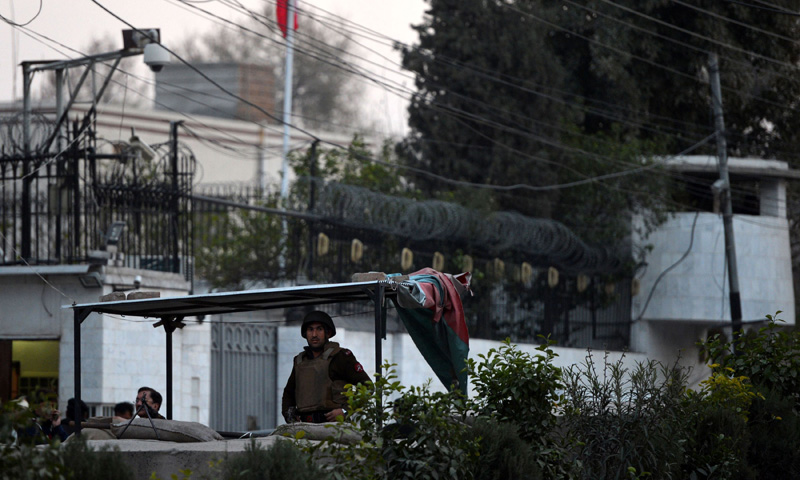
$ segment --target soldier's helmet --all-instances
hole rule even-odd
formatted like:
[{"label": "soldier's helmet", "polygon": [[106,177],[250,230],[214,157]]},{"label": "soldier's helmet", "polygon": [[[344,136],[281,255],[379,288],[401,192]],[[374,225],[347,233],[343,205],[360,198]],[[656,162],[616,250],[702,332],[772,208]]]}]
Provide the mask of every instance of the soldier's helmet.
[{"label": "soldier's helmet", "polygon": [[329,339],[336,335],[336,329],[332,319],[327,313],[320,311],[312,311],[305,316],[301,328],[301,336],[305,339],[306,327],[312,323],[321,323],[329,331]]}]

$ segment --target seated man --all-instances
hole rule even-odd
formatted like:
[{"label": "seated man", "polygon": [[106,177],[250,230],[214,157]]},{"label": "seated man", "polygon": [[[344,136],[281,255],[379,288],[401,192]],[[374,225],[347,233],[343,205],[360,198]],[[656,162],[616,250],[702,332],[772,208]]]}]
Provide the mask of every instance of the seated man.
[{"label": "seated man", "polygon": [[287,423],[298,421],[318,423],[335,421],[337,416],[346,414],[347,400],[343,393],[344,385],[361,383],[371,381],[351,351],[340,347],[338,343],[328,341],[336,334],[335,324],[327,313],[320,311],[313,311],[306,315],[301,327],[301,335],[307,340],[308,346],[295,357],[292,371],[284,390],[282,400],[282,413]]},{"label": "seated man", "polygon": [[63,442],[67,439],[68,434],[61,424],[60,412],[56,408],[55,402],[45,400],[38,404],[33,410],[34,416],[28,425],[17,432],[19,442],[24,443],[39,444],[48,443],[53,440],[57,439]]},{"label": "seated man", "polygon": [[70,398],[67,403],[66,412],[66,416],[63,422],[66,433],[71,434],[76,430],[75,423],[78,421],[84,422],[89,418],[90,412],[89,408],[85,402],[81,399],[79,406],[76,405],[75,398]]},{"label": "seated man", "polygon": [[133,417],[134,407],[132,403],[128,402],[120,402],[115,405],[114,410],[114,416],[119,417],[125,419],[130,419]]},{"label": "seated man", "polygon": [[164,419],[166,418],[158,413],[162,402],[162,397],[160,393],[149,387],[144,386],[139,389],[137,395],[135,406],[137,415],[142,418],[147,418]]}]

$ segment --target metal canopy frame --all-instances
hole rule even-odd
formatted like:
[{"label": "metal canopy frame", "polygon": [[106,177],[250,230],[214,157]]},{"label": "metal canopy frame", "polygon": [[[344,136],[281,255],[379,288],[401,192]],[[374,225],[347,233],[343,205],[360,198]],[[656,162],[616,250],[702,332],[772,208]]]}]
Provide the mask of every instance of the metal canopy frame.
[{"label": "metal canopy frame", "polygon": [[[167,418],[172,420],[172,331],[183,326],[182,320],[187,317],[275,309],[280,308],[341,303],[356,301],[373,301],[375,308],[375,353],[376,373],[381,374],[382,340],[386,334],[386,299],[396,297],[398,284],[391,280],[288,287],[176,297],[77,304],[63,306],[74,311],[74,397],[77,405],[81,402],[81,325],[91,313],[96,313],[159,319],[152,326],[163,326],[166,334],[166,355],[167,383],[166,388]],[[76,433],[80,436],[81,424],[76,421]]]}]

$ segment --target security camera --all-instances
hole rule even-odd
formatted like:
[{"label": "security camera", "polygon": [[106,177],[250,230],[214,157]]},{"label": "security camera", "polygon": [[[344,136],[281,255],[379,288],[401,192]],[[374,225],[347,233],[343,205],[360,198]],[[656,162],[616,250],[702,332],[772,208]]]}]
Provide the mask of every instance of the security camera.
[{"label": "security camera", "polygon": [[129,140],[129,144],[132,150],[137,153],[141,155],[142,159],[148,162],[153,160],[157,155],[155,151],[149,145],[144,142],[136,135],[135,128],[131,126],[131,136]]},{"label": "security camera", "polygon": [[170,54],[166,49],[159,44],[151,43],[144,46],[144,61],[154,73],[162,70],[164,66],[168,65],[171,61]]},{"label": "security camera", "polygon": [[141,287],[142,279],[141,275],[136,275],[134,279],[134,289],[138,289],[137,290]]}]

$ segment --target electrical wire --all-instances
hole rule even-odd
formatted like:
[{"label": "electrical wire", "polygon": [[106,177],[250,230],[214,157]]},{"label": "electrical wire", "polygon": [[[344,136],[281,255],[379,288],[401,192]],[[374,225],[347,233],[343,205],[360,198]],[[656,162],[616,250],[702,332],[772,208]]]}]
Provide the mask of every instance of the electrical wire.
[{"label": "electrical wire", "polygon": [[638,317],[632,321],[635,323],[641,320],[647,309],[655,291],[657,286],[667,273],[675,268],[687,258],[692,249],[694,241],[694,237],[697,221],[699,217],[699,211],[695,215],[690,234],[690,241],[689,245],[681,258],[667,268],[656,278],[645,303]]},{"label": "electrical wire", "polygon": [[23,27],[28,25],[33,22],[37,18],[38,18],[41,13],[43,6],[43,0],[39,0],[39,6],[37,11],[35,15],[31,19],[27,21],[22,23],[18,23],[14,21],[7,18],[0,14],[0,20],[2,20],[6,23],[12,26],[17,27]]},{"label": "electrical wire", "polygon": [[[800,13],[790,11],[780,8],[768,8],[736,0],[723,0],[730,3],[748,7],[751,8],[782,14],[800,17]],[[761,3],[766,3],[765,1]]]}]

